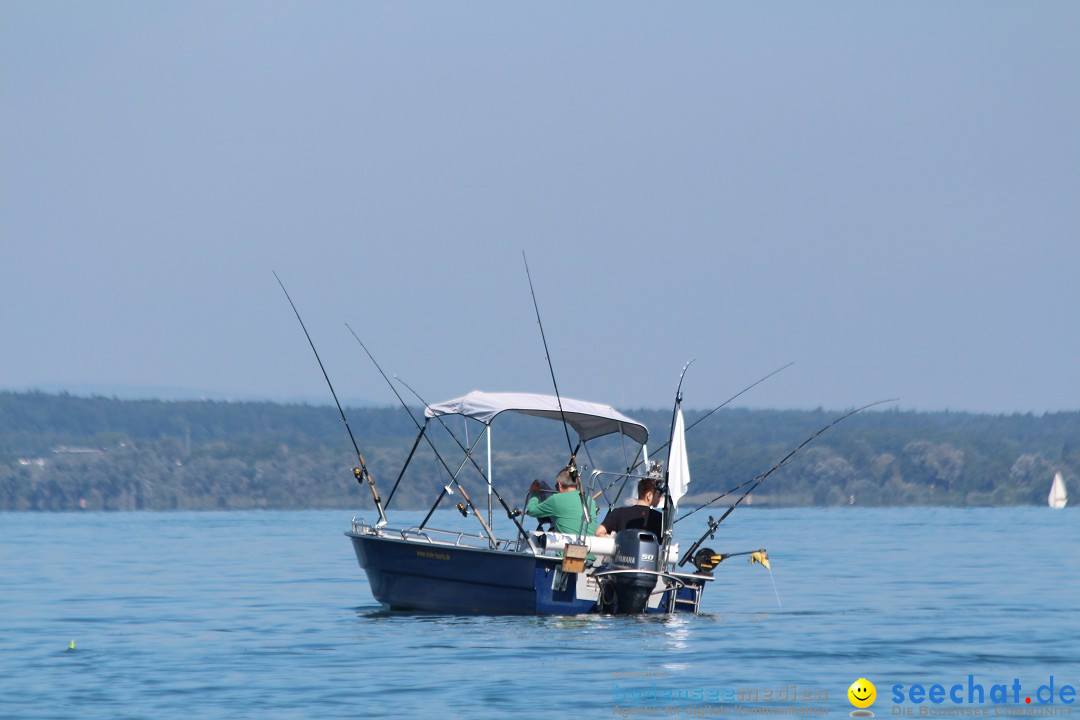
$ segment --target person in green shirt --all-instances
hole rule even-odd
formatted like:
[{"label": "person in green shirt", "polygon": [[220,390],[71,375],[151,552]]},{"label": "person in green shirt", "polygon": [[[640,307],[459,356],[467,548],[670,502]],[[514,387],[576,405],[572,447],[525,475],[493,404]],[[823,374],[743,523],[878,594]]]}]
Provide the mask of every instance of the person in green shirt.
[{"label": "person in green shirt", "polygon": [[[566,467],[558,475],[556,479],[557,492],[543,501],[539,500],[533,488],[530,489],[530,496],[526,506],[526,514],[533,517],[553,519],[555,531],[563,533],[576,534],[582,529],[583,510],[579,482]],[[590,498],[590,519],[584,529],[587,536],[595,534],[599,509],[594,500]],[[534,481],[534,487],[538,487],[539,483]]]}]

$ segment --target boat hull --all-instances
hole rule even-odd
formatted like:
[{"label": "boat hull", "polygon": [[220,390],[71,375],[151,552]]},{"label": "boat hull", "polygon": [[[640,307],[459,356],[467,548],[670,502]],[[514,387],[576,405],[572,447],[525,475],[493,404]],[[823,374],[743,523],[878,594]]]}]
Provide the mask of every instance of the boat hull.
[{"label": "boat hull", "polygon": [[349,532],[350,538],[360,566],[366,572],[374,599],[389,609],[461,614],[524,615],[573,615],[589,613],[596,607],[596,598],[589,593],[579,594],[579,581],[576,575],[561,573],[559,560],[530,554],[437,544],[426,544],[374,535]]}]

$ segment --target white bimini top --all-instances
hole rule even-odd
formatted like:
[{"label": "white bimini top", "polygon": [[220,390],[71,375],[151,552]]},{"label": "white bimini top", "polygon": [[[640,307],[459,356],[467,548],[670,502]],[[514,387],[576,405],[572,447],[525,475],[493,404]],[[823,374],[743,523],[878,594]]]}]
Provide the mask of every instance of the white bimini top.
[{"label": "white bimini top", "polygon": [[612,433],[621,433],[643,446],[648,440],[648,430],[644,425],[620,413],[608,405],[562,397],[560,410],[560,400],[552,395],[521,393],[493,393],[481,391],[472,391],[465,396],[427,406],[424,413],[427,418],[449,415],[462,415],[488,425],[502,412],[511,412],[558,420],[565,418],[567,424],[575,430],[583,442]]}]

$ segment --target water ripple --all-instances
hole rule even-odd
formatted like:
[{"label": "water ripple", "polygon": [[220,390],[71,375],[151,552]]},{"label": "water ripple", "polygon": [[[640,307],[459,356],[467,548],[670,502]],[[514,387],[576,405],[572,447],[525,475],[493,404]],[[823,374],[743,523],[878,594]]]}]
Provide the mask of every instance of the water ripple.
[{"label": "water ripple", "polygon": [[698,617],[486,617],[384,612],[374,601],[341,533],[349,515],[335,512],[294,513],[3,515],[0,547],[0,716],[24,718],[142,718],[178,714],[199,718],[340,717],[371,714],[416,718],[505,718],[513,715],[611,717],[618,692],[629,690],[761,690],[788,685],[826,691],[829,712],[847,714],[846,688],[859,676],[879,685],[878,714],[890,714],[889,686],[963,682],[972,674],[986,686],[1018,679],[1033,691],[1053,674],[1056,683],[1080,686],[1080,612],[1080,553],[1062,553],[1054,563],[1031,563],[1030,547],[1080,548],[1080,531],[1069,512],[1049,514],[1041,509],[921,510],[777,510],[748,513],[720,538],[729,547],[768,545],[783,606],[778,608],[769,575],[744,564],[723,565]]}]

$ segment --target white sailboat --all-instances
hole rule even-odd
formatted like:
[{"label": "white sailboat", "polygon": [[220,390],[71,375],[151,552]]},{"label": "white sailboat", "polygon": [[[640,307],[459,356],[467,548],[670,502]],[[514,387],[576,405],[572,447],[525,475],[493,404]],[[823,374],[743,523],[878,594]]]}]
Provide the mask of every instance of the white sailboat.
[{"label": "white sailboat", "polygon": [[1050,508],[1055,509],[1061,509],[1065,507],[1067,503],[1067,493],[1065,484],[1062,476],[1059,471],[1056,474],[1048,496],[1048,503]]}]

